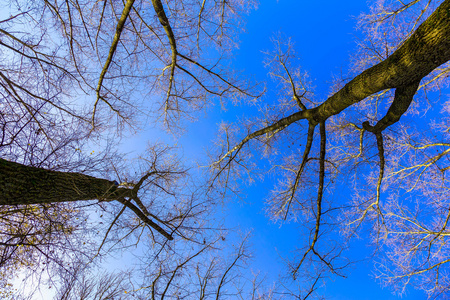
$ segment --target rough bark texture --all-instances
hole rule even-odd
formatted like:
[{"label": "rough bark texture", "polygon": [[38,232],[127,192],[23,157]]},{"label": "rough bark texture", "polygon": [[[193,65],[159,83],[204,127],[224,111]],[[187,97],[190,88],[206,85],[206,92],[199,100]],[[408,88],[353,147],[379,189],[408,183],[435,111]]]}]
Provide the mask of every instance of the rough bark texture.
[{"label": "rough bark texture", "polygon": [[78,173],[52,171],[40,168],[32,167],[9,161],[0,158],[0,205],[25,205],[43,203],[49,203],[97,199],[102,200],[114,200],[119,197],[124,196],[128,189],[117,188],[116,184],[111,181],[97,178]]},{"label": "rough bark texture", "polygon": [[[435,69],[450,60],[450,0],[445,0],[428,19],[421,24],[411,37],[406,40],[393,54],[383,61],[361,73],[349,82],[341,89],[330,97],[319,106],[309,109],[300,111],[282,119],[267,127],[252,134],[256,136],[286,127],[299,120],[306,119],[315,126],[334,115],[338,114],[350,106],[361,101],[367,97],[381,91],[394,88],[407,91],[409,87],[414,86]],[[401,95],[401,99],[408,95]]]},{"label": "rough bark texture", "polygon": [[402,88],[418,82],[436,68],[450,60],[450,0],[445,0],[438,8],[425,22],[421,24],[411,37],[406,40],[403,45],[384,61],[368,69],[357,76],[336,93],[319,106],[313,109],[306,111],[306,118],[317,123],[337,114],[348,107],[358,102],[371,95],[383,90],[393,88]]}]

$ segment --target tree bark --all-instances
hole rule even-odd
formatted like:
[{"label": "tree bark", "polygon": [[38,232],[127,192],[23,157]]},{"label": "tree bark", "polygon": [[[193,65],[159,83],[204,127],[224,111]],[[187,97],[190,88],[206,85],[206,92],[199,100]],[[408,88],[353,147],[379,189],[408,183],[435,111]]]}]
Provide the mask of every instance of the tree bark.
[{"label": "tree bark", "polygon": [[17,163],[8,161],[0,158],[0,205],[26,205],[44,203],[50,203],[98,199],[109,201],[114,200],[126,196],[130,189],[118,188],[115,182],[78,173],[53,171],[40,168],[27,166]]},{"label": "tree bark", "polygon": [[357,76],[336,93],[319,106],[315,108],[298,113],[299,117],[302,115],[317,124],[322,121],[330,117],[339,113],[348,107],[358,102],[371,95],[386,89],[406,87],[419,81],[435,69],[450,60],[450,0],[445,0],[430,17],[420,25],[416,31],[390,56],[382,62],[366,70]]}]

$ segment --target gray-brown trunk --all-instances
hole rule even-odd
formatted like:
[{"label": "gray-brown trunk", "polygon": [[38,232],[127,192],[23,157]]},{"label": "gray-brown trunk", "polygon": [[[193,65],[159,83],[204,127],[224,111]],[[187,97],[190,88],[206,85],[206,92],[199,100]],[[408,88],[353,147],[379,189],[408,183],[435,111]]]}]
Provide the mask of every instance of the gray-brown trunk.
[{"label": "gray-brown trunk", "polygon": [[119,190],[114,182],[78,173],[53,171],[40,168],[27,166],[17,163],[8,161],[0,158],[0,205],[25,205],[43,203],[49,203],[97,199],[104,200],[113,200],[118,196]]}]

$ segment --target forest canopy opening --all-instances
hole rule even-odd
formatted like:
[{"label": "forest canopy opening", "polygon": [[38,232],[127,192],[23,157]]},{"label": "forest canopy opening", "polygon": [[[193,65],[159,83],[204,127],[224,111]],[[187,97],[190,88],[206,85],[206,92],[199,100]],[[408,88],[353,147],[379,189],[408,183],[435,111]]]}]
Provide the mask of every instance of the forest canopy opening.
[{"label": "forest canopy opening", "polygon": [[[234,68],[232,60],[245,16],[258,6],[252,1],[229,0],[125,1],[9,1],[1,5],[0,38],[0,276],[6,282],[25,269],[38,285],[58,286],[56,298],[73,299],[85,290],[92,299],[106,295],[132,299],[161,299],[165,297],[215,299],[238,297],[246,299],[319,298],[322,284],[330,277],[345,276],[352,259],[347,248],[359,236],[373,247],[377,277],[400,295],[412,284],[431,297],[445,296],[449,291],[448,264],[450,203],[448,199],[449,110],[445,92],[434,101],[428,96],[448,87],[450,48],[450,0],[377,1],[359,19],[359,28],[363,33],[347,76],[335,80],[328,99],[317,99],[307,74],[297,65],[293,43],[290,38],[273,38],[274,51],[267,51],[265,64],[274,83],[256,84]],[[228,240],[228,229],[216,220],[220,210],[251,183],[273,186],[265,201],[267,218],[283,226],[297,223],[301,244],[285,259],[286,273],[274,284],[249,271],[251,234]],[[170,136],[180,136],[190,122],[213,105],[227,102],[242,106],[249,103],[248,116],[235,123],[221,123],[219,136],[209,155],[202,152],[195,158],[209,168],[189,166],[176,148],[150,139],[146,152],[133,159],[117,150],[131,132],[139,132],[149,123],[160,123]],[[139,269],[95,276],[102,260],[134,249],[140,250]],[[15,293],[6,286],[0,287],[9,298]],[[271,100],[271,90],[277,90],[281,100]],[[424,113],[435,106],[443,106],[440,112]],[[418,113],[423,117],[417,124],[411,121]],[[94,143],[101,151],[89,150]]]}]

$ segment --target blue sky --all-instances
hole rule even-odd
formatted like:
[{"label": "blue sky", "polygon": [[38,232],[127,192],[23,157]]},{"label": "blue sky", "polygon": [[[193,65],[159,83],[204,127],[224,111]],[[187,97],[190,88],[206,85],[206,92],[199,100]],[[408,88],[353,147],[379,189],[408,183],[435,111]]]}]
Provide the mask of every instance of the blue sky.
[{"label": "blue sky", "polygon": [[[263,63],[265,51],[270,51],[274,47],[270,39],[279,33],[292,38],[302,69],[308,72],[312,81],[317,99],[323,101],[329,93],[330,83],[335,75],[347,73],[351,56],[356,47],[355,38],[360,33],[356,31],[356,16],[369,9],[366,1],[354,0],[343,1],[329,0],[260,0],[260,6],[246,17],[245,32],[241,34],[239,47],[234,54],[233,67],[258,82],[267,82],[268,91],[263,100],[269,102],[276,99],[276,87],[272,85]],[[223,217],[227,226],[242,232],[252,231],[251,245],[254,258],[251,268],[268,274],[268,280],[275,280],[278,275],[283,275],[284,268],[279,255],[289,258],[296,247],[300,247],[308,243],[295,224],[273,224],[264,213],[264,202],[273,184],[274,176],[248,187],[243,185],[247,198],[239,200],[231,199],[219,216]],[[144,152],[148,140],[153,143],[159,141],[179,146],[188,166],[192,166],[202,158],[205,149],[210,147],[217,134],[221,120],[236,121],[238,117],[255,114],[255,107],[227,105],[227,110],[222,110],[218,103],[208,109],[206,114],[200,113],[198,122],[188,123],[186,133],[180,137],[173,137],[166,135],[156,128],[147,128],[135,136],[125,139],[122,150],[137,155]],[[400,299],[387,288],[382,288],[374,279],[372,274],[373,262],[368,259],[349,268],[344,272],[347,278],[334,278],[327,281],[319,293],[330,299]],[[366,258],[371,253],[362,240],[353,242],[347,255],[356,260]],[[422,292],[409,289],[401,299],[421,299],[425,297]],[[342,190],[340,197],[351,197]],[[109,267],[116,267],[117,263],[112,263]]]},{"label": "blue sky", "polygon": [[[356,49],[355,36],[360,33],[356,31],[356,16],[369,9],[366,2],[357,0],[343,1],[323,0],[319,1],[279,0],[262,0],[257,10],[252,12],[247,18],[246,31],[240,37],[240,47],[236,52],[234,65],[237,69],[254,76],[255,80],[270,82],[263,64],[264,55],[263,51],[270,51],[273,46],[269,39],[279,32],[294,40],[296,53],[301,62],[301,67],[310,74],[317,96],[324,100],[329,92],[329,84],[333,74],[346,73],[352,52]],[[276,224],[271,223],[263,212],[263,203],[271,185],[267,179],[263,184],[252,186],[245,191],[248,197],[244,202],[230,203],[227,220],[229,225],[240,227],[242,231],[252,229],[253,235],[252,244],[254,248],[255,264],[252,266],[272,275],[283,270],[278,254],[288,255],[300,243],[305,242],[294,225],[285,225],[281,228]],[[421,292],[410,289],[401,298],[393,295],[388,288],[382,288],[372,277],[373,262],[366,261],[348,269],[346,279],[336,278],[327,282],[321,293],[331,299],[424,299],[425,295]],[[221,111],[219,105],[212,109],[207,118],[191,125],[196,135],[189,134],[182,138],[186,154],[190,153],[208,140],[214,139],[215,129],[210,123],[218,124],[220,119],[232,120],[246,113],[246,108],[234,108],[229,105],[227,111]],[[370,250],[361,243],[351,250],[350,255],[360,260],[370,254]],[[269,101],[274,97],[273,87],[268,86],[269,92],[265,99]]]},{"label": "blue sky", "polygon": [[[329,89],[333,74],[337,75],[341,72],[346,75],[352,53],[356,48],[355,36],[362,33],[356,31],[356,17],[362,12],[368,10],[367,2],[358,0],[346,1],[323,0],[318,1],[284,0],[261,0],[259,7],[246,18],[246,30],[240,37],[240,45],[234,56],[233,66],[259,82],[270,82],[267,74],[268,70],[263,65],[264,56],[263,51],[272,51],[273,45],[270,40],[275,34],[280,33],[292,38],[302,68],[309,73],[315,87],[316,96],[323,101],[329,93]],[[228,226],[238,228],[243,232],[252,231],[252,241],[254,260],[253,269],[259,269],[273,279],[284,270],[278,255],[288,256],[295,247],[308,243],[300,235],[295,224],[284,225],[280,228],[278,224],[272,224],[264,214],[264,200],[271,186],[270,179],[265,179],[264,184],[260,183],[246,189],[247,198],[242,201],[232,201],[227,205],[226,220]],[[409,289],[403,297],[397,297],[387,288],[382,288],[374,279],[372,274],[373,262],[367,260],[350,268],[345,272],[347,279],[337,278],[327,281],[320,293],[331,299],[422,299],[426,296],[422,292]],[[194,162],[215,137],[221,120],[233,120],[247,113],[252,113],[253,108],[227,106],[227,110],[223,111],[218,104],[208,110],[207,116],[200,114],[198,121],[188,125],[187,133],[178,140],[164,137],[150,129],[135,137],[136,141],[145,140],[141,137],[157,136],[169,142],[181,145],[188,164]],[[362,241],[353,245],[348,255],[355,259],[363,259],[371,253]],[[269,85],[265,99],[270,102],[275,95],[274,87]],[[139,153],[136,142],[131,142],[128,151],[132,149]],[[351,195],[340,195],[346,197]]]}]

